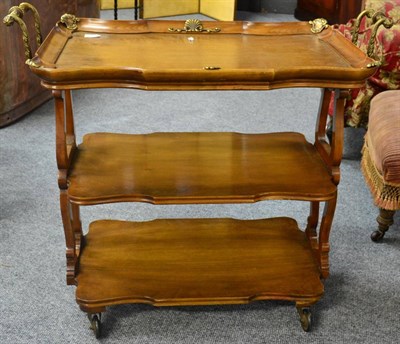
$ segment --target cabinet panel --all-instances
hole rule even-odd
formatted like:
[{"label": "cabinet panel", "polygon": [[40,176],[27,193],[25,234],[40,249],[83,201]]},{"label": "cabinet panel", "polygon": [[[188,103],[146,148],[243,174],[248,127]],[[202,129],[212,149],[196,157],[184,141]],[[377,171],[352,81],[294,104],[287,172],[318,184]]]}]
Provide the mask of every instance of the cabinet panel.
[{"label": "cabinet panel", "polygon": [[[40,79],[33,75],[30,71],[28,66],[24,64],[26,58],[24,54],[24,47],[21,39],[22,33],[18,25],[16,24],[9,28],[2,24],[0,30],[0,127],[6,126],[31,111],[51,97],[51,92],[43,88],[40,84]],[[75,13],[79,16],[84,17],[99,17],[99,12],[100,4],[98,0],[72,0],[66,1],[56,0],[30,0],[29,3],[36,7],[40,14],[42,35],[45,38],[56,21],[60,19],[61,15],[65,13]],[[24,16],[29,31],[32,50],[34,52],[36,49],[34,33],[34,25],[30,12]],[[10,7],[19,5],[22,0],[7,0],[5,1],[0,1],[0,13],[7,14]]]},{"label": "cabinet panel", "polygon": [[336,6],[337,4],[337,0],[298,0],[298,7],[299,7],[305,11],[307,11],[311,13],[318,13],[319,16],[327,18],[331,18],[335,17]]},{"label": "cabinet panel", "polygon": [[361,12],[362,6],[362,0],[350,0],[346,1],[338,0],[297,0],[297,7],[295,13],[296,18],[303,20],[307,20],[314,19],[318,17],[322,17],[328,20],[329,24],[341,23],[345,23],[350,19],[355,17]]}]

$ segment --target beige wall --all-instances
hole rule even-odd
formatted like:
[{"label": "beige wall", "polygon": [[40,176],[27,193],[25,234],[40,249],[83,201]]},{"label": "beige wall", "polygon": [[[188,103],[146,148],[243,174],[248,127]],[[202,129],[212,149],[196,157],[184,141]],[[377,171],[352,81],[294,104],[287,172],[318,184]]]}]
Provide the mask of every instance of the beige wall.
[{"label": "beige wall", "polygon": [[[134,0],[118,0],[118,8],[133,8],[134,6]],[[101,9],[113,9],[114,7],[114,0],[101,0]]]},{"label": "beige wall", "polygon": [[188,14],[197,13],[199,12],[199,0],[170,0],[172,1],[164,0],[144,0],[143,11],[143,18],[151,18],[169,16]]},{"label": "beige wall", "polygon": [[236,4],[236,0],[200,0],[200,13],[207,16],[220,20],[232,20],[235,16]]}]

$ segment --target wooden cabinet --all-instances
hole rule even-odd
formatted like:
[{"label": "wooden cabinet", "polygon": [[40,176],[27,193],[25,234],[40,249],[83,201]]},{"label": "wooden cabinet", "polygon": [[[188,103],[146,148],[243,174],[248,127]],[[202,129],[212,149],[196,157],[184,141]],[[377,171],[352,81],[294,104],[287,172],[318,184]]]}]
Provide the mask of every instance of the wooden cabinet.
[{"label": "wooden cabinet", "polygon": [[[310,330],[310,307],[323,296],[323,279],[329,276],[329,236],[336,205],[343,140],[344,104],[349,88],[359,88],[376,70],[372,60],[335,30],[322,23],[273,23],[174,21],[111,21],[69,18],[53,30],[31,62],[31,71],[42,79],[42,86],[53,91],[56,111],[56,145],[61,211],[66,242],[67,284],[76,285],[76,300],[82,310],[88,313],[96,336],[100,333],[100,314],[108,306],[126,303],[146,303],[158,306],[248,303],[257,300],[284,300],[295,302],[304,331]],[[317,87],[323,90],[314,143],[307,142],[303,134],[292,132],[249,134],[222,132],[151,133],[147,134],[100,132],[87,133],[79,146],[75,135],[71,90],[97,87],[119,87],[152,90],[266,90],[287,87]],[[147,222],[130,222],[110,219],[91,222],[87,235],[82,229],[79,207],[115,202],[146,202],[156,205],[246,203],[279,199],[308,202],[310,206],[306,229],[300,230],[296,220],[286,217],[256,220],[212,219],[159,219]],[[331,146],[326,139],[326,125],[332,88],[335,96],[334,128]],[[325,206],[321,219],[319,209],[321,203]],[[243,120],[249,120],[248,114],[243,114]]]},{"label": "wooden cabinet", "polygon": [[[43,88],[40,84],[40,79],[30,73],[28,66],[24,64],[26,58],[24,54],[24,48],[21,42],[22,32],[16,23],[10,29],[1,23],[0,31],[0,127],[10,124],[31,111],[47,100],[51,98],[51,92]],[[58,0],[32,0],[29,2],[38,9],[41,19],[41,26],[43,38],[47,36],[56,21],[60,19],[61,15],[65,13],[72,13],[82,17],[99,17],[99,0],[70,0],[66,1]],[[11,6],[18,6],[23,0],[2,0],[0,3],[0,15],[5,16]],[[28,27],[28,31],[33,34],[30,36],[31,46],[35,48],[34,25],[30,12],[23,17]]]},{"label": "wooden cabinet", "polygon": [[309,20],[317,18],[325,18],[330,24],[345,23],[350,19],[356,17],[361,12],[363,0],[297,0],[297,7],[295,11],[295,18],[302,20]]}]

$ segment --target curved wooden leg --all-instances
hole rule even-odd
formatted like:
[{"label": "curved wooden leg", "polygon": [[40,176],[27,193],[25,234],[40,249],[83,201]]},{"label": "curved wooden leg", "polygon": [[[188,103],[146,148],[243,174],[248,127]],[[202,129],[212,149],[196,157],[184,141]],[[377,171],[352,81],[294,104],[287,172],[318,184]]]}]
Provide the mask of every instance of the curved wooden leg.
[{"label": "curved wooden leg", "polygon": [[319,218],[319,202],[313,202],[315,201],[311,202],[310,203],[310,212],[309,216],[307,220],[307,226],[305,231],[307,236],[310,241],[311,245],[314,250],[318,250],[318,242],[317,229]]},{"label": "curved wooden leg", "polygon": [[379,241],[384,237],[385,233],[393,223],[393,219],[395,212],[394,210],[388,210],[380,208],[379,210],[380,212],[376,220],[377,220],[378,224],[378,230],[374,231],[371,235],[371,240],[375,242]]},{"label": "curved wooden leg", "polygon": [[336,206],[337,196],[336,194],[335,197],[329,201],[325,202],[324,210],[321,222],[319,240],[319,245],[320,265],[322,278],[327,278],[329,275],[329,252],[330,248],[329,243],[329,237],[334,214]]},{"label": "curved wooden leg", "polygon": [[326,134],[329,144],[332,145],[333,129],[332,119],[329,117],[326,127]]},{"label": "curved wooden leg", "polygon": [[59,90],[54,90],[53,94],[55,102],[56,122],[56,152],[58,171],[58,183],[60,190],[60,207],[63,224],[66,243],[67,273],[67,284],[71,285],[75,284],[76,267],[77,259],[77,241],[79,238],[79,246],[81,237],[79,234],[81,232],[79,216],[79,208],[71,206],[67,192],[68,187],[67,176],[76,147],[72,106],[72,101],[71,92],[68,90],[64,92]]},{"label": "curved wooden leg", "polygon": [[78,258],[81,250],[82,241],[83,237],[82,226],[80,218],[80,210],[79,205],[71,203],[72,223],[73,230],[74,232],[76,254]]},{"label": "curved wooden leg", "polygon": [[76,244],[75,240],[75,236],[72,223],[71,209],[66,190],[60,190],[60,207],[63,224],[66,243],[67,274],[66,272],[66,276],[68,285],[75,285],[75,276],[76,254],[76,250],[75,248]]}]

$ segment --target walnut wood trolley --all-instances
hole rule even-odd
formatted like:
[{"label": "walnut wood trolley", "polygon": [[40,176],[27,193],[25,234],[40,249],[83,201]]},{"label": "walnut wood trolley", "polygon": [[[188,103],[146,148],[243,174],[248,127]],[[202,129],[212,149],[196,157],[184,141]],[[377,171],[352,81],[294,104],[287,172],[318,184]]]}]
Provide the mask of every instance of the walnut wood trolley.
[{"label": "walnut wood trolley", "polygon": [[[321,280],[329,275],[329,235],[336,205],[343,137],[344,104],[348,89],[363,86],[364,80],[374,73],[376,63],[323,21],[282,23],[171,21],[108,21],[96,19],[78,19],[71,15],[64,15],[28,62],[32,71],[42,79],[43,86],[54,91],[56,118],[56,146],[61,210],[66,242],[67,284],[76,285],[76,300],[82,310],[88,314],[97,336],[100,332],[100,314],[107,306],[129,303],[148,303],[156,306],[230,304],[246,303],[257,300],[285,300],[295,302],[304,331],[310,330],[310,307],[320,299],[324,290]],[[293,132],[257,134],[223,133],[160,133],[144,134],[88,133],[78,147],[75,139],[71,89],[118,87],[151,90],[265,90],[288,87],[322,87],[322,99],[317,121],[314,145],[309,143],[302,134]],[[114,202],[145,202],[156,204],[252,203],[271,199],[300,200],[311,203],[306,230],[300,231],[295,220],[285,217],[258,220],[210,219],[162,219],[146,222],[104,220],[91,222],[87,236],[82,234],[79,207]],[[329,101],[332,91],[335,97],[332,144],[327,143],[325,131]],[[319,221],[319,205],[324,202],[324,213]]]}]

